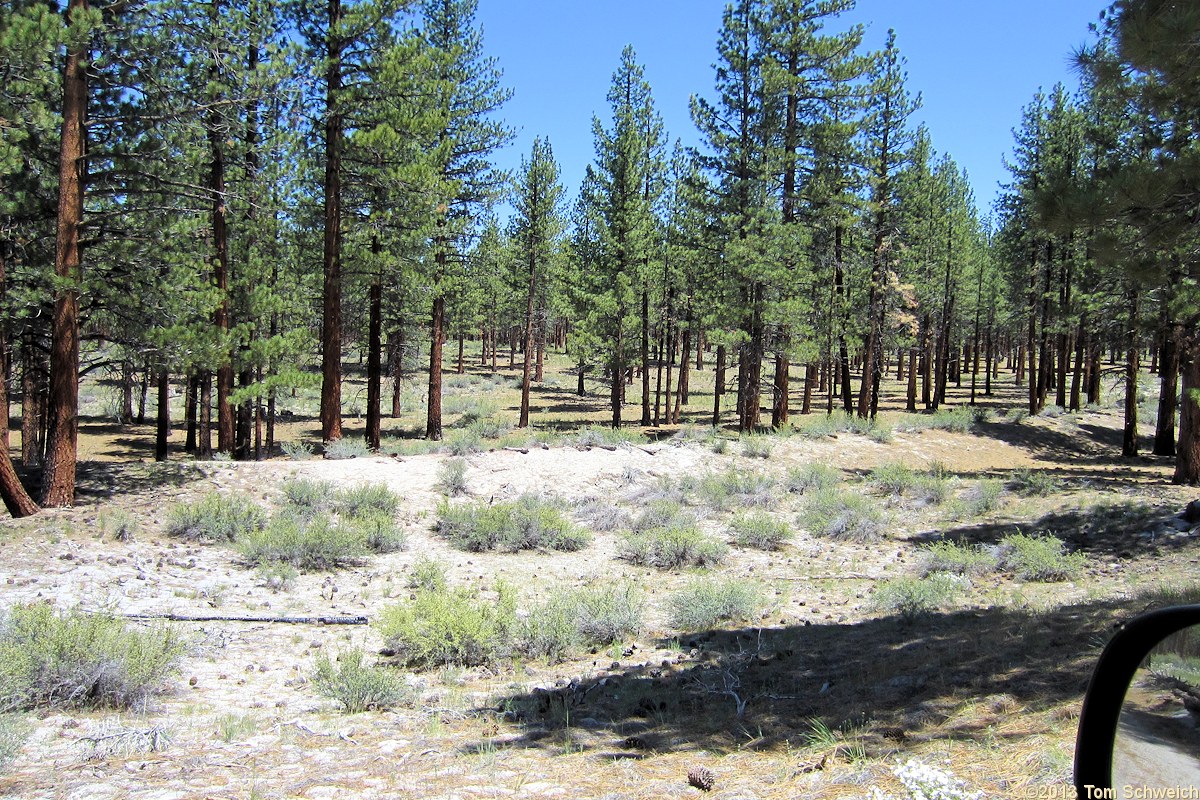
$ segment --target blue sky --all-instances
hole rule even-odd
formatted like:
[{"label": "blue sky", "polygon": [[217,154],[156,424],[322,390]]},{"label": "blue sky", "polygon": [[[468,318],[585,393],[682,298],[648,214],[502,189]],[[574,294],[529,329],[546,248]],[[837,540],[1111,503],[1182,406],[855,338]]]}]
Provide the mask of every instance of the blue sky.
[{"label": "blue sky", "polygon": [[[515,169],[537,135],[549,138],[560,166],[568,200],[574,201],[585,167],[594,157],[592,119],[595,114],[607,122],[609,111],[605,97],[622,48],[632,43],[645,70],[669,136],[691,146],[700,144],[687,108],[691,94],[712,94],[717,40],[724,0],[541,0],[479,0],[478,22],[484,27],[485,51],[496,58],[514,95],[501,116],[518,131],[515,141],[497,159],[501,167]],[[915,121],[927,123],[936,149],[949,154],[969,172],[980,210],[986,214],[1007,176],[1000,159],[1012,149],[1012,129],[1020,123],[1021,110],[1040,86],[1048,89],[1060,80],[1073,90],[1078,84],[1069,53],[1089,39],[1088,24],[1096,20],[1106,0],[860,0],[845,20],[866,25],[866,46],[880,48],[889,27],[896,28],[898,45],[908,62],[909,90],[924,97]]]}]

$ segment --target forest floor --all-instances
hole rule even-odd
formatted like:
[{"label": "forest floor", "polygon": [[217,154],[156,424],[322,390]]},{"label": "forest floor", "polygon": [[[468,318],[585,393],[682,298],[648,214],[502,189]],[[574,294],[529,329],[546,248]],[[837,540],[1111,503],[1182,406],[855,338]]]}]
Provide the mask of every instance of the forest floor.
[{"label": "forest floor", "polygon": [[[776,484],[764,510],[795,528],[795,538],[779,553],[733,547],[717,575],[753,579],[770,598],[753,623],[682,634],[668,626],[666,598],[696,576],[635,566],[617,558],[618,531],[597,531],[590,547],[577,553],[480,554],[453,550],[435,531],[439,469],[451,454],[419,452],[420,387],[406,390],[405,418],[391,422],[392,455],[296,460],[280,456],[255,463],[149,461],[153,430],[87,418],[83,427],[78,505],[0,524],[0,582],[4,605],[38,600],[119,614],[364,615],[374,623],[385,608],[410,599],[404,581],[417,558],[432,556],[447,566],[451,584],[492,590],[500,578],[517,587],[522,608],[560,588],[634,580],[650,599],[645,629],[637,638],[559,663],[527,661],[490,668],[447,668],[406,676],[420,699],[410,707],[345,716],[312,690],[315,655],[383,644],[374,626],[171,622],[190,644],[171,685],[136,712],[46,711],[31,715],[32,735],[0,781],[0,798],[89,800],[201,798],[655,798],[702,793],[688,785],[689,768],[710,768],[717,798],[866,797],[871,785],[899,794],[893,768],[911,757],[948,770],[987,796],[1011,797],[1068,783],[1080,703],[1099,650],[1116,624],[1149,607],[1195,594],[1200,534],[1176,518],[1197,491],[1170,485],[1171,459],[1119,457],[1121,414],[1115,404],[1020,418],[1021,397],[1006,372],[987,404],[993,413],[968,433],[906,427],[909,416],[885,407],[891,437],[776,435],[749,458],[734,434],[706,435],[698,423],[675,437],[598,447],[547,432],[523,454],[484,437],[466,461],[467,502],[500,500],[531,492],[555,494],[574,508],[601,501],[631,514],[672,481],[728,471],[769,476]],[[284,589],[242,564],[232,548],[173,540],[163,529],[172,507],[214,492],[245,492],[270,509],[282,503],[281,483],[294,475],[351,485],[383,482],[404,498],[400,515],[409,546],[338,572],[301,574]],[[1087,560],[1071,580],[1041,584],[998,572],[971,577],[971,587],[933,612],[909,618],[878,608],[874,595],[888,579],[915,574],[931,541],[992,544],[1016,532],[1051,534]],[[860,543],[816,537],[800,525],[804,496],[783,489],[788,471],[812,463],[829,465],[888,516],[882,540]],[[1051,477],[1040,495],[1006,489],[995,507],[977,515],[881,493],[866,480],[871,469],[894,462],[949,473],[953,495],[966,498],[981,478]],[[447,420],[514,417],[514,372],[473,369],[450,385]],[[603,397],[575,398],[571,375],[553,371],[535,398],[534,424],[569,429],[605,418]],[[299,397],[277,438],[301,443],[317,437],[310,393]],[[727,540],[731,507],[696,507],[702,529]],[[701,423],[711,403],[711,369],[696,375],[692,422]],[[122,732],[163,732],[158,748],[106,748]],[[104,532],[117,511],[137,519],[133,541],[118,542]],[[964,403],[965,389],[951,391],[950,405]]]}]

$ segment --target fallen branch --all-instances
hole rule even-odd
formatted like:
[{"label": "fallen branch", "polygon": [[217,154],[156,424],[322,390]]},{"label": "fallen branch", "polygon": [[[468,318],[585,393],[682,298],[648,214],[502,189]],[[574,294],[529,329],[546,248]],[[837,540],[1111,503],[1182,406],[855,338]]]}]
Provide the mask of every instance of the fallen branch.
[{"label": "fallen branch", "polygon": [[181,614],[168,613],[164,614],[119,614],[114,616],[130,619],[160,619],[169,621],[208,622],[218,621],[264,623],[335,625],[367,625],[369,619],[365,616],[323,616],[289,617],[254,615],[225,615]]},{"label": "fallen branch", "polygon": [[529,449],[525,448],[507,446],[503,448],[506,452],[507,451],[515,452],[523,454],[529,454]]}]

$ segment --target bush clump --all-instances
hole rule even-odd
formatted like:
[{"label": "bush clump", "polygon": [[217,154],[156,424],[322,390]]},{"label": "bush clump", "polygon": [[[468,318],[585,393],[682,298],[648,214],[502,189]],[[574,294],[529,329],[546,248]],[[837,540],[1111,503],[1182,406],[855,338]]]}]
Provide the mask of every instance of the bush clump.
[{"label": "bush clump", "polygon": [[907,492],[916,484],[917,474],[905,464],[897,462],[892,462],[876,466],[871,472],[867,481],[878,490],[888,495],[899,496]]},{"label": "bush clump", "polygon": [[452,458],[439,465],[437,487],[441,493],[447,496],[458,496],[468,493],[466,478],[467,462],[461,458]]},{"label": "bush clump", "polygon": [[1026,497],[1041,497],[1051,495],[1062,491],[1063,487],[1062,481],[1043,470],[1022,469],[1014,470],[1007,487],[1020,495]]},{"label": "bush clump", "polygon": [[823,463],[810,462],[800,467],[789,469],[785,483],[785,488],[789,493],[798,494],[803,494],[812,490],[830,489],[842,484],[843,476],[840,470]]},{"label": "bush clump", "polygon": [[995,570],[997,566],[996,556],[987,548],[945,541],[932,544],[922,549],[920,555],[920,570],[923,577],[936,573],[947,573],[961,575],[981,575]]},{"label": "bush clump", "polygon": [[697,488],[702,499],[710,506],[718,509],[723,508],[731,501],[741,506],[769,506],[776,500],[772,491],[775,483],[774,478],[768,475],[754,472],[745,472],[730,468],[724,472],[712,475],[708,475],[701,479]]},{"label": "bush clump", "polygon": [[564,592],[557,596],[557,601],[570,611],[573,623],[587,645],[605,645],[635,635],[641,630],[646,603],[641,590],[632,582],[624,581],[613,585],[583,588]]},{"label": "bush clump", "polygon": [[747,621],[757,613],[763,604],[763,595],[759,586],[748,581],[738,580],[716,580],[708,578],[699,578],[672,594],[668,600],[670,625],[682,631],[694,631],[710,628],[722,623]]},{"label": "bush clump", "polygon": [[953,504],[952,513],[954,517],[978,517],[994,511],[999,505],[1001,495],[1003,491],[1003,483],[997,479],[983,479],[968,488],[966,492]]},{"label": "bush clump", "polygon": [[231,542],[246,534],[260,529],[266,524],[266,512],[249,497],[240,493],[224,494],[213,492],[196,502],[177,505],[170,512],[166,528],[167,534],[194,540],[209,542]]},{"label": "bush clump", "polygon": [[1004,537],[996,547],[996,556],[999,569],[1010,573],[1020,580],[1046,582],[1054,582],[1070,580],[1078,576],[1086,564],[1086,556],[1082,553],[1067,553],[1062,541],[1050,535],[1032,536],[1018,533]]},{"label": "bush clump", "polygon": [[275,516],[265,528],[249,533],[238,540],[236,546],[243,559],[250,565],[260,567],[273,564],[286,564],[300,570],[328,570],[359,563],[368,551],[365,530],[352,524],[336,524],[329,516],[321,514],[308,520],[290,515]]},{"label": "bush clump", "polygon": [[419,670],[446,665],[475,666],[494,663],[509,654],[511,636],[517,625],[515,598],[508,586],[500,585],[495,601],[487,601],[476,590],[460,589],[423,590],[417,592],[415,599],[408,603],[387,607],[382,616],[380,631],[388,647],[394,651],[402,664]]},{"label": "bush clump", "polygon": [[568,520],[557,505],[533,495],[524,495],[515,501],[498,503],[491,505],[481,504],[452,506],[444,502],[439,509],[438,531],[456,548],[474,552],[497,550],[514,553],[524,550],[546,550],[577,551],[587,546],[591,540],[591,534]]},{"label": "bush clump", "polygon": [[911,618],[945,609],[954,604],[965,589],[969,587],[969,581],[964,577],[943,572],[936,572],[923,577],[904,576],[890,580],[880,586],[872,597],[871,605],[876,609],[888,613],[895,613],[905,618]]},{"label": "bush clump", "polygon": [[337,491],[335,484],[329,481],[315,480],[304,478],[294,478],[285,481],[281,487],[290,509],[300,514],[310,516],[322,512],[330,511],[333,507]]},{"label": "bush clump", "polygon": [[773,447],[771,437],[760,434],[754,434],[741,437],[741,453],[744,457],[751,458],[755,458],[768,459],[771,455]]},{"label": "bush clump", "polygon": [[738,546],[767,550],[779,550],[793,535],[791,528],[785,523],[761,512],[736,516],[730,523],[729,530]]},{"label": "bush clump", "polygon": [[687,566],[706,567],[718,564],[725,558],[728,548],[723,542],[704,534],[694,526],[679,527],[661,527],[631,532],[622,539],[618,546],[618,556],[635,564],[665,569],[673,569]]},{"label": "bush clump", "polygon": [[406,584],[408,588],[419,589],[429,591],[444,591],[448,585],[447,568],[443,563],[428,557],[423,556],[413,564]]},{"label": "bush clump", "polygon": [[183,642],[166,627],[133,628],[110,616],[74,610],[58,613],[47,603],[15,606],[0,617],[0,713],[42,707],[131,708],[145,699],[173,671],[183,651]]},{"label": "bush clump", "polygon": [[683,508],[680,503],[670,499],[652,499],[645,503],[642,512],[631,522],[630,529],[637,533],[655,528],[674,527],[688,527],[695,524],[695,517]]},{"label": "bush clump", "polygon": [[867,542],[881,538],[887,523],[884,514],[872,504],[871,500],[860,495],[841,491],[835,488],[815,491],[811,496],[800,517],[800,525],[815,535],[838,539]]},{"label": "bush clump", "polygon": [[0,713],[0,775],[4,772],[16,757],[30,734],[30,726],[19,714],[7,713]]},{"label": "bush clump", "polygon": [[403,551],[407,545],[407,537],[403,530],[398,526],[394,517],[381,513],[373,513],[366,515],[352,518],[343,524],[355,530],[362,539],[367,549],[373,553],[382,554]]},{"label": "bush clump", "polygon": [[384,484],[374,482],[343,490],[336,494],[334,508],[339,514],[355,517],[378,515],[395,516],[399,507],[401,498]]},{"label": "bush clump", "polygon": [[314,689],[319,695],[336,701],[345,713],[359,713],[370,710],[388,709],[412,700],[412,691],[402,679],[391,670],[371,665],[367,659],[367,655],[362,649],[352,649],[341,653],[334,659],[323,653],[317,657],[312,682]]}]

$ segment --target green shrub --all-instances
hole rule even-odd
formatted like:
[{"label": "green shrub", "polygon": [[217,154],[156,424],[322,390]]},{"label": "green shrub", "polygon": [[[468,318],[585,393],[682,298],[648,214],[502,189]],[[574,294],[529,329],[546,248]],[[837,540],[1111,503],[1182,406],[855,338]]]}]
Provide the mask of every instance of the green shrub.
[{"label": "green shrub", "polygon": [[335,524],[327,515],[319,515],[307,520],[288,515],[278,515],[264,528],[246,535],[238,540],[236,546],[243,559],[253,567],[276,563],[287,564],[299,570],[327,570],[360,563],[368,550],[363,530],[351,524]]},{"label": "green shrub", "polygon": [[811,494],[800,517],[800,525],[816,536],[865,542],[873,541],[882,537],[887,523],[883,512],[876,508],[870,499],[857,494],[846,492],[836,488],[819,490]]},{"label": "green shrub", "polygon": [[478,439],[500,439],[506,436],[511,432],[513,427],[511,422],[500,420],[495,418],[479,419],[471,424],[466,428],[470,435]]},{"label": "green shrub", "polygon": [[456,496],[468,493],[466,478],[467,462],[461,458],[452,458],[439,465],[438,474],[437,487],[441,493],[450,496]]},{"label": "green shrub", "polygon": [[268,562],[260,564],[257,571],[265,586],[274,592],[289,591],[294,587],[295,580],[299,574],[298,570],[290,564],[275,562]]},{"label": "green shrub", "polygon": [[222,494],[214,492],[194,503],[183,503],[172,508],[167,522],[166,531],[170,535],[208,542],[232,542],[244,535],[262,528],[266,521],[266,515],[262,508],[246,495],[235,493]]},{"label": "green shrub", "polygon": [[31,727],[20,715],[8,713],[0,713],[0,775],[4,772],[16,757],[29,736]]},{"label": "green shrub", "polygon": [[404,665],[420,669],[452,664],[474,666],[493,663],[508,655],[511,636],[516,627],[515,601],[509,587],[501,585],[496,601],[488,602],[476,591],[464,589],[419,591],[411,603],[389,606],[382,615],[380,631],[385,641]]},{"label": "green shrub", "polygon": [[280,443],[280,448],[283,453],[291,459],[299,461],[310,459],[313,454],[313,450],[312,446],[304,442],[298,442],[286,441]]},{"label": "green shrub", "polygon": [[938,572],[922,577],[902,576],[881,584],[872,597],[871,605],[877,610],[887,613],[895,613],[905,618],[910,618],[946,609],[954,605],[970,584],[964,577]]},{"label": "green shrub", "polygon": [[615,584],[565,591],[557,595],[558,602],[570,610],[574,625],[585,643],[591,645],[604,645],[635,635],[641,630],[646,603],[640,588],[631,581],[622,581]]},{"label": "green shrub", "polygon": [[810,462],[802,466],[789,469],[785,483],[786,490],[791,493],[802,494],[812,490],[829,489],[840,485],[843,480],[842,472],[838,469],[823,463],[815,462]]},{"label": "green shrub", "polygon": [[951,483],[947,478],[933,474],[917,474],[909,493],[913,498],[921,503],[939,505],[945,502],[951,495]]},{"label": "green shrub", "polygon": [[399,507],[401,498],[384,484],[378,483],[369,483],[338,492],[335,501],[335,509],[341,514],[356,517],[379,515],[395,516]]},{"label": "green shrub", "polygon": [[758,434],[753,434],[741,437],[741,453],[744,457],[751,458],[755,458],[768,459],[772,452],[773,446],[771,438],[769,436]]},{"label": "green shrub", "polygon": [[877,466],[869,473],[868,482],[877,489],[887,494],[899,496],[910,490],[916,484],[917,476],[912,469],[902,463],[892,462]]},{"label": "green shrub", "polygon": [[113,509],[100,514],[99,523],[102,537],[110,537],[119,542],[126,543],[134,541],[140,529],[140,524],[135,516],[122,509]]},{"label": "green shrub", "polygon": [[769,475],[752,472],[744,472],[734,469],[729,469],[721,473],[706,475],[699,482],[698,491],[703,501],[713,508],[720,509],[725,507],[727,503],[733,502],[742,507],[771,505],[775,499],[773,491],[775,480]]},{"label": "green shrub", "polygon": [[311,516],[317,513],[332,510],[336,493],[336,485],[329,481],[298,478],[285,480],[282,486],[282,490],[289,505],[302,515]]},{"label": "green shrub", "polygon": [[1014,575],[1018,580],[1048,582],[1071,580],[1079,575],[1086,564],[1086,556],[1082,553],[1066,553],[1064,543],[1056,537],[1045,535],[1036,537],[1018,533],[1004,537],[997,546],[996,553],[999,568]]},{"label": "green shrub", "polygon": [[998,507],[1003,488],[1002,482],[997,479],[982,479],[967,489],[963,496],[957,500],[952,510],[954,517],[977,517],[992,512]]},{"label": "green shrub", "polygon": [[453,456],[460,457],[482,452],[484,448],[479,434],[469,428],[465,430],[456,431],[446,438],[438,449]]},{"label": "green shrub", "polygon": [[719,624],[729,622],[744,622],[755,616],[764,603],[761,588],[752,582],[739,580],[716,580],[708,578],[698,578],[668,597],[669,621],[671,626],[682,631],[695,631],[714,627]]},{"label": "green shrub", "polygon": [[739,546],[764,550],[779,550],[793,536],[793,532],[787,524],[764,513],[759,512],[750,514],[736,516],[730,523],[730,532]]},{"label": "green shrub", "polygon": [[582,646],[583,640],[575,626],[570,607],[552,600],[533,608],[518,624],[515,636],[516,651],[525,657],[558,662]]},{"label": "green shrub", "polygon": [[997,558],[988,548],[944,541],[935,543],[923,548],[920,552],[920,568],[922,576],[938,573],[946,573],[962,575],[979,575],[993,571],[997,566]]},{"label": "green shrub", "polygon": [[345,437],[324,443],[323,450],[324,458],[332,460],[342,460],[370,456],[371,452],[363,439],[355,437]]},{"label": "green shrub", "polygon": [[630,527],[632,523],[629,513],[610,502],[597,498],[589,498],[577,506],[574,512],[576,519],[584,523],[594,531],[612,531]]},{"label": "green shrub", "polygon": [[74,610],[58,613],[47,603],[16,605],[0,618],[0,713],[44,706],[128,708],[143,702],[174,668],[184,649],[181,640],[165,626],[132,627],[113,617]]},{"label": "green shrub", "polygon": [[342,524],[355,529],[365,544],[367,549],[374,553],[383,554],[399,552],[407,547],[407,537],[404,531],[398,526],[394,517],[381,513],[373,513],[351,518]]},{"label": "green shrub", "polygon": [[443,563],[423,555],[412,566],[406,585],[410,588],[432,591],[444,591],[448,585],[447,568]]},{"label": "green shrub", "polygon": [[1046,496],[1060,492],[1063,488],[1062,481],[1043,470],[1023,469],[1016,469],[1008,481],[1008,487],[1019,495],[1027,497],[1039,496]]},{"label": "green shrub", "polygon": [[986,420],[987,414],[986,410],[967,406],[959,406],[951,410],[938,410],[932,414],[918,415],[906,415],[903,425],[905,430],[943,430],[962,433],[968,433],[975,429],[977,424]]},{"label": "green shrub", "polygon": [[695,517],[684,509],[680,503],[667,499],[657,499],[646,502],[642,511],[633,521],[630,527],[635,532],[645,531],[653,528],[676,527],[687,527],[695,524]]},{"label": "green shrub", "polygon": [[402,679],[391,670],[374,666],[368,663],[366,653],[359,648],[341,652],[335,660],[323,653],[317,657],[312,682],[315,691],[320,695],[337,702],[346,713],[358,713],[370,710],[384,710],[412,700],[412,692]]},{"label": "green shrub", "polygon": [[618,555],[632,563],[662,569],[672,569],[686,566],[707,567],[720,563],[728,553],[725,543],[705,535],[694,526],[683,527],[663,527],[631,532],[622,538],[618,546]]},{"label": "green shrub", "polygon": [[532,495],[524,495],[515,501],[498,503],[492,505],[480,504],[452,506],[444,502],[439,508],[438,530],[456,548],[474,552],[497,550],[508,552],[518,552],[524,550],[548,550],[575,551],[586,547],[591,541],[590,533],[569,521],[557,505]]}]

